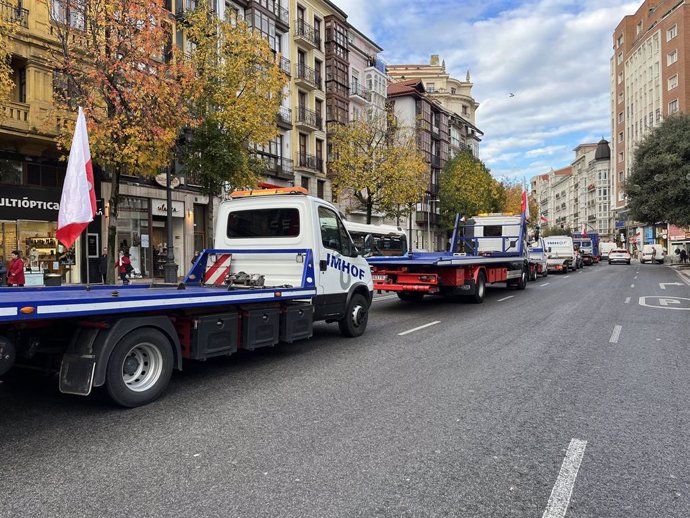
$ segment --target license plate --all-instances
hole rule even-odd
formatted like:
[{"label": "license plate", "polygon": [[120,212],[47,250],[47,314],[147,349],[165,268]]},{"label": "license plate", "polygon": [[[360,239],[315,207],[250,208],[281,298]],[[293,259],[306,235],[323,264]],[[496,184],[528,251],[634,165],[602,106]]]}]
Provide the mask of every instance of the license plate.
[{"label": "license plate", "polygon": [[387,275],[373,275],[372,277],[374,281],[378,281],[382,282],[387,280]]}]

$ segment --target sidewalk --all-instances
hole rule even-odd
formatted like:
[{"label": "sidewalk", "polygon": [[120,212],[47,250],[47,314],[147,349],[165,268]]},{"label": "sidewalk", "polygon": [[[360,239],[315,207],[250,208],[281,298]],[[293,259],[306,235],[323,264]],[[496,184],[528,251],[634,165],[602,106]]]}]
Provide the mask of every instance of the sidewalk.
[{"label": "sidewalk", "polygon": [[686,283],[690,285],[690,263],[682,264],[676,263],[674,264],[667,264],[668,267],[677,271],[684,279]]}]

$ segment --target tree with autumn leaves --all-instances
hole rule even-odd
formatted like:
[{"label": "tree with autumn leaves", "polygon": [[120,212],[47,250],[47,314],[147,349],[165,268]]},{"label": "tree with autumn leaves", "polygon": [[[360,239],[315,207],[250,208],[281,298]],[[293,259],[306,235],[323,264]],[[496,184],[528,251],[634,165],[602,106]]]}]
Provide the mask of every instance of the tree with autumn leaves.
[{"label": "tree with autumn leaves", "polygon": [[[10,38],[16,31],[17,27],[16,22],[6,19],[0,15],[0,106],[5,104],[9,100],[14,84],[12,78],[12,69],[10,64],[11,52],[11,43]],[[3,111],[0,109],[0,119],[3,115]]]},{"label": "tree with autumn leaves", "polygon": [[191,107],[193,116],[201,122],[198,126],[190,128],[182,144],[180,159],[187,173],[191,173],[209,196],[207,215],[209,228],[213,227],[213,195],[221,195],[224,185],[251,187],[256,184],[263,169],[263,163],[252,156],[254,146],[262,146],[278,135],[276,120],[287,78],[278,65],[278,59],[260,33],[241,20],[228,21],[219,19],[206,3],[201,3],[196,9],[185,14],[181,22],[185,36],[190,43],[189,61],[194,70],[196,95]]},{"label": "tree with autumn leaves", "polygon": [[[194,72],[174,51],[171,38],[170,12],[164,9],[163,0],[69,0],[65,22],[56,24],[60,52],[54,56],[59,88],[56,98],[59,120],[70,120],[77,106],[83,106],[87,119],[92,156],[111,180],[112,188],[109,203],[108,242],[109,264],[115,264],[117,249],[117,226],[121,174],[156,174],[172,163],[177,138],[182,128],[195,123],[190,110],[190,99],[195,99]],[[61,142],[64,149],[68,149],[73,130],[73,123],[64,125]],[[114,269],[108,267],[108,282],[114,282]]]},{"label": "tree with autumn leaves", "polygon": [[329,139],[330,150],[329,163],[329,174],[331,178],[334,194],[340,199],[351,197],[366,213],[366,223],[371,224],[372,214],[376,212],[399,217],[402,211],[422,198],[429,185],[429,167],[417,147],[414,132],[399,126],[390,114],[382,113],[379,115],[373,114],[342,125],[335,125],[330,128]]}]

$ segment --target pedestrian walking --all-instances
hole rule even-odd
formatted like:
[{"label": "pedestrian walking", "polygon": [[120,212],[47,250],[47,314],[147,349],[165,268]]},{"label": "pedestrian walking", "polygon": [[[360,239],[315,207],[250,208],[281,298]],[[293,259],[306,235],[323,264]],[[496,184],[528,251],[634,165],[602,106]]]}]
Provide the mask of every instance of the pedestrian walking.
[{"label": "pedestrian walking", "polygon": [[131,262],[129,253],[125,253],[120,259],[117,264],[119,276],[123,283],[123,285],[128,285],[130,282],[128,276],[133,270]]},{"label": "pedestrian walking", "polygon": [[24,263],[21,258],[21,254],[19,250],[15,250],[11,252],[11,259],[8,277],[8,285],[11,286],[23,287],[25,283],[24,267]]},{"label": "pedestrian walking", "polygon": [[7,268],[1,256],[0,258],[0,287],[5,285],[5,280],[7,272]]},{"label": "pedestrian walking", "polygon": [[107,263],[108,263],[107,256],[107,248],[103,248],[102,253],[99,257],[98,262],[98,271],[100,276],[101,274],[103,284],[106,284],[107,280],[107,270],[108,272]]},{"label": "pedestrian walking", "polygon": [[688,254],[686,250],[684,249],[683,248],[680,252],[680,262],[684,264],[688,262]]},{"label": "pedestrian walking", "polygon": [[194,265],[198,259],[200,255],[200,252],[197,250],[195,250],[193,258],[191,260],[191,264]]}]

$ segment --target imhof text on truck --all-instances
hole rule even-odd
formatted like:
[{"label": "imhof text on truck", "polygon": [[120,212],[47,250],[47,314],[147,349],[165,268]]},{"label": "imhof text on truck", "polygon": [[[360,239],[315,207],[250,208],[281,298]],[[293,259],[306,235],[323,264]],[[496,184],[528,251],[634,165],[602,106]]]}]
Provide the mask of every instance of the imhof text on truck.
[{"label": "imhof text on truck", "polygon": [[343,335],[356,338],[366,330],[373,289],[369,265],[354,245],[335,208],[326,201],[307,195],[301,187],[236,193],[220,205],[215,232],[216,249],[204,250],[180,285],[74,286],[47,288],[8,288],[0,290],[0,375],[23,365],[58,371],[61,392],[88,396],[93,387],[103,386],[113,401],[128,408],[150,403],[164,392],[174,369],[182,369],[184,361],[232,354],[239,349],[253,349],[312,337],[313,321],[337,322]]}]

